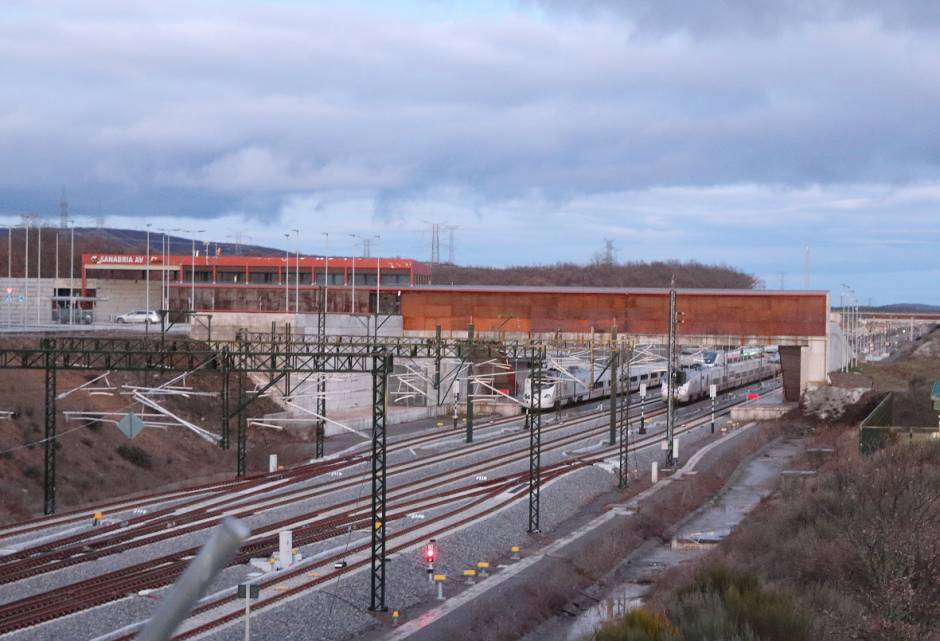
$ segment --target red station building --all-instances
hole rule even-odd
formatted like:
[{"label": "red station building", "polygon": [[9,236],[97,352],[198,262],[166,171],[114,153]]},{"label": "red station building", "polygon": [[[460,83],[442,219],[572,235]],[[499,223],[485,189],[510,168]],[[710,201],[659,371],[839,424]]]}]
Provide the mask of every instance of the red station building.
[{"label": "red station building", "polygon": [[[370,313],[375,311],[377,294],[382,313],[399,313],[399,290],[417,285],[429,284],[431,280],[431,265],[410,259],[361,257],[286,256],[158,255],[128,254],[82,254],[82,296],[112,299],[110,288],[118,289],[116,282],[136,281],[141,296],[145,295],[146,272],[150,271],[151,308],[157,309],[163,302],[169,310],[252,312],[309,312],[317,310],[317,298],[320,287],[327,288],[328,311],[344,313]],[[144,306],[142,299],[125,305],[131,308]]]}]

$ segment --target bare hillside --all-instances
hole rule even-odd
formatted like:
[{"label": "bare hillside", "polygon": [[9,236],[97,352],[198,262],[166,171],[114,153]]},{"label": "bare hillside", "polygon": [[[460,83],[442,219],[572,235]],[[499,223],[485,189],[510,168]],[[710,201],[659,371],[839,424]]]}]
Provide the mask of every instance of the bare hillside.
[{"label": "bare hillside", "polygon": [[716,288],[751,289],[759,284],[755,277],[730,266],[701,264],[697,262],[658,261],[656,262],[602,263],[595,262],[587,265],[568,263],[544,265],[516,266],[501,268],[448,265],[435,265],[432,280],[433,284],[476,285],[567,286],[616,287],[668,287],[674,275],[677,288]]}]

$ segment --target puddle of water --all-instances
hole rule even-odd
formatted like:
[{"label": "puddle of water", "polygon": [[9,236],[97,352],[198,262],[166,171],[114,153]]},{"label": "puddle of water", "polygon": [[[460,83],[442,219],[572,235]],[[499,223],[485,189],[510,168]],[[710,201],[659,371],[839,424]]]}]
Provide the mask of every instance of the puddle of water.
[{"label": "puddle of water", "polygon": [[800,450],[798,444],[781,442],[771,446],[758,457],[747,463],[732,485],[716,500],[702,509],[680,529],[676,537],[670,544],[657,546],[630,563],[623,571],[623,581],[600,601],[567,621],[557,620],[548,631],[543,626],[527,639],[540,639],[554,641],[581,641],[589,638],[603,623],[619,617],[633,609],[642,605],[658,575],[666,569],[698,559],[710,548],[725,538],[763,498],[770,494],[782,473]]}]

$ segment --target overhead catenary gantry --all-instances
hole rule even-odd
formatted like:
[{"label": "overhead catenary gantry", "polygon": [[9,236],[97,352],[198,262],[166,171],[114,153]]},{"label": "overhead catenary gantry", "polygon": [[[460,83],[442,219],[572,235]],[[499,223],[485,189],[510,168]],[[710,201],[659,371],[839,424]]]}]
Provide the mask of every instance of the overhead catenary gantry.
[{"label": "overhead catenary gantry", "polygon": [[[237,474],[245,475],[248,431],[246,411],[250,404],[289,375],[320,375],[332,373],[364,373],[372,376],[372,571],[370,609],[385,610],[385,563],[387,463],[386,456],[386,418],[389,380],[396,352],[413,357],[419,354],[452,354],[457,357],[467,358],[465,341],[415,342],[371,337],[371,341],[326,341],[320,336],[317,343],[237,340],[221,341],[166,340],[162,338],[97,338],[84,337],[43,337],[36,348],[0,349],[0,369],[26,369],[43,370],[45,399],[44,466],[44,514],[53,514],[56,508],[56,442],[57,432],[56,381],[59,370],[122,372],[193,372],[204,368],[221,370],[222,375],[222,433],[217,442],[222,447],[228,446],[230,421],[234,418],[237,424]],[[533,356],[537,362],[541,362],[541,348],[517,344],[510,346],[493,343],[473,345],[474,352],[504,353],[507,348],[516,356]],[[268,380],[252,391],[247,391],[246,378],[253,374],[268,374]],[[236,395],[231,399],[229,376],[236,376]]]}]

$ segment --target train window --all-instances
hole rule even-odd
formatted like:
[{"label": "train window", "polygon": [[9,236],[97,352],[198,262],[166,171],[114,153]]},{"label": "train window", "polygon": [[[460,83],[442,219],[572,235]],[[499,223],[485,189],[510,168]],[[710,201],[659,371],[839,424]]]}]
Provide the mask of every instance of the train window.
[{"label": "train window", "polygon": [[593,389],[600,389],[603,387],[604,383],[603,381],[596,381],[593,386]]},{"label": "train window", "polygon": [[630,382],[633,383],[637,382],[638,380],[639,379],[635,376],[634,376],[630,378]]},{"label": "train window", "polygon": [[648,380],[649,376],[648,374],[645,374],[641,375],[641,380],[646,381],[644,380]]}]

